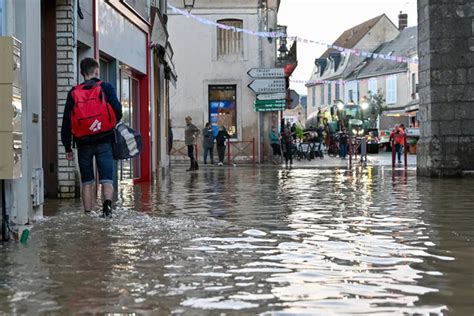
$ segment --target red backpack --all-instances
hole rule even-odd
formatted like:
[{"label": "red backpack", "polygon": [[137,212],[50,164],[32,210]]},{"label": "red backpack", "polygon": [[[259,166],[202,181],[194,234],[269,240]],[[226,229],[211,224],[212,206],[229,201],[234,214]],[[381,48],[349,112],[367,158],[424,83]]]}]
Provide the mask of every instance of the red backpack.
[{"label": "red backpack", "polygon": [[98,81],[93,85],[85,83],[77,86],[72,90],[71,94],[75,104],[71,113],[71,117],[72,133],[76,139],[86,136],[92,136],[113,130],[116,124],[116,118],[115,113],[110,104],[106,102],[101,86],[102,81]]}]

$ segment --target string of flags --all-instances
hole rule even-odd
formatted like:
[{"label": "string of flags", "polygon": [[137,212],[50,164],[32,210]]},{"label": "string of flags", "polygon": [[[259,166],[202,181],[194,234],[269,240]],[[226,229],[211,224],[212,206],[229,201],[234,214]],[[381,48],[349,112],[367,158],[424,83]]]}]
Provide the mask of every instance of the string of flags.
[{"label": "string of flags", "polygon": [[278,38],[285,37],[290,41],[294,41],[306,44],[314,44],[324,46],[330,49],[332,49],[349,54],[352,54],[356,56],[374,59],[381,59],[401,63],[405,63],[418,64],[418,58],[416,57],[411,58],[406,56],[400,56],[376,53],[369,52],[361,50],[341,47],[336,45],[321,42],[314,40],[301,38],[296,36],[286,36],[286,34],[281,32],[258,32],[250,30],[227,25],[219,23],[197,16],[168,4],[168,6],[173,12],[195,20],[202,24],[207,25],[214,26],[221,29],[248,34],[254,36],[268,38]]},{"label": "string of flags", "polygon": [[[310,85],[321,84],[330,84],[334,83],[343,85],[353,83],[360,83],[364,82],[364,83],[369,81],[373,78],[369,78],[365,79],[360,79],[344,80],[340,79],[334,80],[306,80],[290,79],[290,82],[300,84]],[[386,79],[393,75],[387,75],[383,76],[377,76],[377,78],[382,78]]]}]

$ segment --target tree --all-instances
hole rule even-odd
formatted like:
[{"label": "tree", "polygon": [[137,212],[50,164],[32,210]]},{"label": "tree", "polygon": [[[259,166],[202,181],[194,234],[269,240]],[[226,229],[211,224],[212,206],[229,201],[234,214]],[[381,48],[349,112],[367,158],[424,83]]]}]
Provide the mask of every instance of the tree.
[{"label": "tree", "polygon": [[370,93],[368,100],[369,106],[367,110],[368,114],[369,122],[371,128],[376,128],[377,126],[377,122],[378,118],[383,112],[383,111],[387,109],[386,102],[385,104],[386,101],[383,94],[379,91],[375,94]]}]

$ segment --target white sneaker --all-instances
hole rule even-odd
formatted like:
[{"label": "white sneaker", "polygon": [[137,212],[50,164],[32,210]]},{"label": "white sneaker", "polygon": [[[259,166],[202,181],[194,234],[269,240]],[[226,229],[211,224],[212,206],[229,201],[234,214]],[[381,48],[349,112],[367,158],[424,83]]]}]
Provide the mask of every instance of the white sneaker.
[{"label": "white sneaker", "polygon": [[219,161],[218,166],[223,166],[223,164],[224,163],[220,162]]}]

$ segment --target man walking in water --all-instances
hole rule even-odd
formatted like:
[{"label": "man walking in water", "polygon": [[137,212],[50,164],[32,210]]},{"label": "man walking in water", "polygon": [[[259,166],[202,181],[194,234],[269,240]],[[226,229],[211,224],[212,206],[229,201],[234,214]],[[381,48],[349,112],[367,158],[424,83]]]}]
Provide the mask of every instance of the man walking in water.
[{"label": "man walking in water", "polygon": [[63,117],[61,133],[61,139],[66,152],[66,158],[70,161],[74,161],[74,154],[72,150],[72,143],[77,144],[78,160],[82,185],[82,198],[85,213],[90,213],[93,209],[93,186],[95,179],[93,164],[94,156],[99,174],[99,181],[103,189],[104,200],[102,217],[112,217],[112,202],[114,190],[113,185],[113,154],[112,150],[113,130],[116,124],[122,117],[122,107],[117,97],[115,90],[111,84],[103,82],[99,79],[99,63],[93,58],[84,58],[80,64],[80,69],[85,81],[71,89],[68,94]]},{"label": "man walking in water", "polygon": [[189,115],[185,119],[186,123],[185,134],[185,144],[187,147],[188,152],[188,156],[190,159],[190,168],[186,170],[188,171],[192,171],[200,169],[199,168],[194,153],[194,147],[196,143],[196,139],[199,134],[199,129],[192,123],[192,119]]}]

